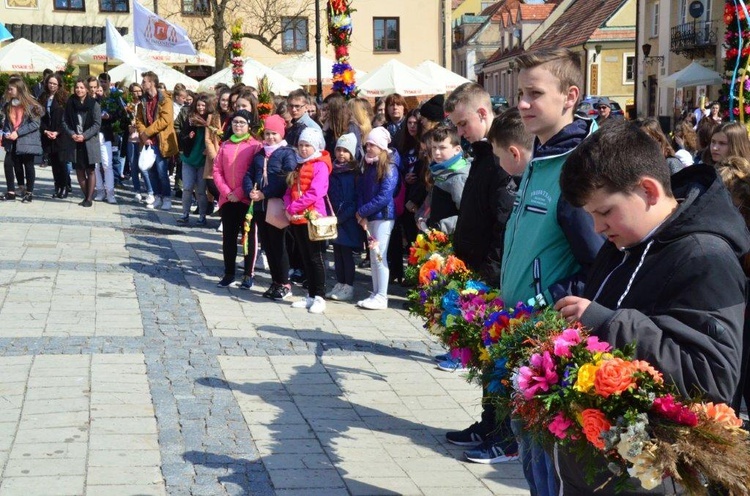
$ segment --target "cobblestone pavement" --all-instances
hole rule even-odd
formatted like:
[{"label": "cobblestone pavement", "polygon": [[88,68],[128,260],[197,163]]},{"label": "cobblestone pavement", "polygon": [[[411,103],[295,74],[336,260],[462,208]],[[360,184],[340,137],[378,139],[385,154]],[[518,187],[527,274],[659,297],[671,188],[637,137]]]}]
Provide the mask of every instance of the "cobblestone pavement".
[{"label": "cobblestone pavement", "polygon": [[[222,268],[216,217],[209,228],[176,226],[179,205],[170,212],[152,212],[133,202],[131,193],[118,191],[119,206],[99,203],[88,209],[77,206],[78,194],[66,200],[53,200],[50,169],[39,168],[34,202],[0,202],[0,496],[118,495],[427,495],[459,492],[463,495],[528,495],[518,463],[489,466],[463,463],[461,450],[444,441],[445,430],[467,427],[479,414],[480,391],[459,375],[437,371],[431,356],[444,350],[401,307],[401,298],[394,297],[387,311],[366,312],[346,303],[329,302],[325,315],[312,315],[260,297],[268,282],[266,271],[257,271],[255,287],[249,291],[215,288]],[[357,275],[357,295],[365,297],[370,278],[364,272]]]}]

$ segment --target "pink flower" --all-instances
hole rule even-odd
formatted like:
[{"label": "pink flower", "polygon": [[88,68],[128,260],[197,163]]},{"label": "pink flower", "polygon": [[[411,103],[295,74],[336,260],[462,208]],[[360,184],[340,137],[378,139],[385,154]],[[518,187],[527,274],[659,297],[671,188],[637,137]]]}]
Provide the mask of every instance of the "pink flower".
[{"label": "pink flower", "polygon": [[573,328],[568,328],[563,331],[560,336],[554,339],[554,354],[557,356],[569,358],[572,356],[569,348],[578,344],[581,342],[581,337],[578,330]]},{"label": "pink flower", "polygon": [[472,359],[472,353],[471,349],[467,348],[456,348],[451,350],[451,356],[456,359],[460,359],[463,366],[466,366]]},{"label": "pink flower", "polygon": [[676,401],[672,395],[669,394],[663,397],[656,398],[653,403],[652,410],[656,413],[663,416],[676,423],[694,428],[698,423],[698,418],[695,413],[681,403]]},{"label": "pink flower", "polygon": [[555,369],[555,363],[550,353],[546,350],[543,355],[537,354],[532,355],[530,359],[530,367],[524,366],[519,369],[519,385],[526,399],[531,399],[536,395],[538,391],[549,391],[550,387],[558,382],[558,375]]},{"label": "pink flower", "polygon": [[565,416],[561,411],[555,417],[548,427],[549,431],[554,434],[557,438],[561,439],[565,439],[567,436],[567,430],[573,423],[568,419]]},{"label": "pink flower", "polygon": [[611,350],[611,346],[608,343],[600,341],[598,337],[594,336],[587,337],[587,350],[594,353],[601,352],[607,352]]}]

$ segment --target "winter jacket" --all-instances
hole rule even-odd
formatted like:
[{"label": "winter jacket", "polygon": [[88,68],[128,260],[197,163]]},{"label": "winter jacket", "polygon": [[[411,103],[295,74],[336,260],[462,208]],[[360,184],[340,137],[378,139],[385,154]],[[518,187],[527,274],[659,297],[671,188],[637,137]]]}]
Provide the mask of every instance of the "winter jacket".
[{"label": "winter jacket", "polygon": [[364,232],[357,222],[355,216],[357,208],[356,183],[356,174],[354,170],[338,169],[334,168],[329,180],[329,186],[328,195],[337,219],[338,236],[332,243],[353,248],[360,248],[364,241]]},{"label": "winter jacket", "polygon": [[470,168],[469,164],[458,154],[455,158],[455,163],[450,169],[440,168],[438,164],[432,164],[430,167],[434,183],[432,195],[430,215],[426,225],[432,228],[437,229],[448,234],[453,234],[458,216],[464,187]]},{"label": "winter jacket", "polygon": [[483,280],[494,287],[498,284],[500,277],[500,266],[503,255],[503,241],[506,223],[512,207],[513,202],[511,177],[500,167],[490,145],[486,140],[472,143],[472,160],[470,170],[464,186],[459,213],[454,233],[454,248],[456,256],[465,262],[470,269],[478,273]]},{"label": "winter jacket", "polygon": [[390,165],[389,170],[381,181],[377,181],[377,164],[364,164],[364,171],[357,183],[358,214],[369,221],[384,220],[392,220],[396,218],[396,209],[394,195],[398,186],[400,176],[397,166],[393,161],[393,155],[389,153]]},{"label": "winter jacket", "polygon": [[136,126],[138,133],[145,132],[148,137],[157,136],[159,152],[162,157],[167,158],[177,155],[179,151],[177,141],[177,137],[174,129],[173,108],[172,101],[168,95],[161,91],[157,91],[158,102],[155,117],[150,125],[148,124],[149,120],[146,115],[148,111],[148,98],[144,95],[141,100],[141,105],[138,113],[136,117]]},{"label": "winter jacket", "polygon": [[[601,339],[618,348],[635,343],[635,357],[649,362],[662,372],[666,381],[673,383],[682,395],[707,401],[731,403],[740,379],[746,282],[739,258],[750,250],[750,234],[713,166],[690,166],[672,177],[672,187],[676,198],[681,199],[678,209],[651,235],[633,247],[620,250],[610,242],[605,243],[591,268],[584,296],[592,301],[582,316],[581,322]],[[595,494],[590,488],[600,486],[609,475],[602,458],[602,475],[592,486],[586,485],[575,457],[557,450],[566,495],[615,494],[611,484]],[[644,489],[619,494],[645,494]],[[654,494],[665,494],[661,489]]]},{"label": "winter jacket", "polygon": [[292,216],[300,216],[291,221],[292,224],[306,224],[308,220],[303,217],[306,212],[312,209],[320,216],[328,216],[328,210],[325,199],[328,192],[329,178],[332,168],[330,157],[328,152],[324,150],[321,156],[298,165],[296,179],[291,187],[288,187],[284,197],[284,202],[288,213]]},{"label": "winter jacket", "polygon": [[227,196],[231,191],[244,203],[248,205],[250,201],[243,189],[243,179],[255,155],[262,152],[262,144],[255,139],[250,138],[235,144],[230,140],[223,142],[214,161],[213,170],[213,179],[220,194],[219,201],[219,209],[228,201]]},{"label": "winter jacket", "polygon": [[6,102],[4,110],[5,118],[2,129],[3,133],[17,132],[18,136],[17,140],[2,139],[3,145],[7,152],[15,151],[17,155],[42,155],[43,152],[39,130],[40,126],[40,117],[34,115],[30,108],[25,109],[21,123],[18,128],[13,128],[11,116],[11,104]]},{"label": "winter jacket", "polygon": [[[355,123],[351,122],[348,127],[346,133],[351,133],[355,135],[356,141],[356,152],[353,158],[354,160],[359,161],[363,155],[363,147],[361,129]],[[326,144],[326,149],[332,157],[335,157],[335,151],[337,139],[332,129],[328,129],[324,131],[324,135]]]},{"label": "winter jacket", "polygon": [[77,144],[72,138],[73,134],[78,134],[79,115],[83,123],[83,133],[88,165],[101,163],[101,147],[99,139],[99,135],[101,124],[101,108],[96,101],[87,96],[84,102],[85,108],[76,111],[76,96],[72,95],[67,102],[62,121],[62,132],[58,139],[62,138],[59,146],[63,148],[62,160],[66,162],[77,163],[76,156]]},{"label": "winter jacket", "polygon": [[[62,121],[64,114],[64,106],[59,104],[54,97],[51,102],[48,111],[46,106],[47,102],[41,102],[45,107],[45,112],[40,121],[40,132],[42,147],[45,153],[56,153],[60,152],[62,148],[61,143],[62,139],[65,139],[61,135],[63,131],[62,126]],[[58,132],[58,138],[52,140],[46,137],[45,131]]]},{"label": "winter jacket", "polygon": [[559,178],[564,163],[574,148],[586,137],[596,131],[596,124],[591,120],[577,118],[542,146],[536,138],[533,157],[523,174],[505,235],[505,250],[502,266],[501,289],[505,302],[514,305],[520,301],[525,303],[538,295],[542,295],[549,306],[565,295],[582,295],[585,279],[585,271],[592,263],[604,240],[602,236],[596,234],[591,216],[581,208],[575,208],[561,197]]},{"label": "winter jacket", "polygon": [[322,131],[319,125],[305,113],[297,120],[292,122],[292,126],[285,131],[285,139],[289,145],[289,146],[296,147],[301,133],[306,127],[315,127]]},{"label": "winter jacket", "polygon": [[[267,160],[263,149],[253,157],[252,164],[245,175],[243,182],[243,188],[246,194],[253,190],[256,185],[266,198],[282,198],[287,188],[286,177],[297,168],[296,153],[293,148],[282,146],[274,151]],[[267,200],[255,203],[255,209],[265,211]],[[263,174],[264,164],[266,168],[266,179]]]}]

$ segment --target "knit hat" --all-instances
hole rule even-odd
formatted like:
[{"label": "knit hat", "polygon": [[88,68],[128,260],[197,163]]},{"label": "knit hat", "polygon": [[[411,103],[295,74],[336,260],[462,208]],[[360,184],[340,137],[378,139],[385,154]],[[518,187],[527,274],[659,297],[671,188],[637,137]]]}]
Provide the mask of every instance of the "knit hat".
[{"label": "knit hat", "polygon": [[312,146],[315,150],[315,152],[320,152],[325,149],[325,140],[322,132],[320,129],[313,127],[306,127],[301,133],[299,137],[298,142],[305,142]]},{"label": "knit hat", "polygon": [[611,104],[610,100],[606,97],[601,97],[597,102],[597,107],[601,106],[605,106],[611,108]]},{"label": "knit hat", "polygon": [[382,127],[373,128],[367,136],[366,143],[371,143],[373,144],[382,150],[388,150],[388,145],[391,141],[391,137],[389,131]]},{"label": "knit hat", "polygon": [[239,109],[241,110],[236,111],[232,118],[233,119],[236,117],[240,117],[244,119],[248,122],[248,125],[252,125],[254,120],[252,114],[248,111],[244,109]]},{"label": "knit hat", "polygon": [[283,139],[285,135],[286,121],[279,115],[275,114],[267,117],[264,122],[264,129],[270,131],[278,133]]},{"label": "knit hat", "polygon": [[341,148],[345,149],[350,152],[353,160],[356,156],[357,141],[354,133],[347,133],[340,136],[336,143],[336,148]]},{"label": "knit hat", "polygon": [[444,95],[436,95],[420,106],[420,116],[424,117],[433,122],[439,122],[443,121],[445,117],[444,104]]}]

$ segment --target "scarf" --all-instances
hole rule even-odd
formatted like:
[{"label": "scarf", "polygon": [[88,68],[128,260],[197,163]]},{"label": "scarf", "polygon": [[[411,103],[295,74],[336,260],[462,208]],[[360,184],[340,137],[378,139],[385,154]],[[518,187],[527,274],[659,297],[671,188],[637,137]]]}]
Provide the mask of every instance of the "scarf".
[{"label": "scarf", "polygon": [[332,165],[333,167],[332,173],[352,172],[356,166],[356,162],[342,162],[334,161]]},{"label": "scarf", "polygon": [[93,121],[93,114],[92,114],[96,101],[87,94],[83,102],[78,97],[74,95],[70,97],[65,109],[65,120],[69,128],[73,130],[77,129],[78,125],[78,113],[85,113],[82,120],[84,124],[84,129],[91,126],[86,126],[86,124]]},{"label": "scarf", "polygon": [[264,150],[265,154],[265,157],[270,157],[275,151],[281,147],[286,146],[287,146],[287,142],[283,140],[275,145],[263,145]]},{"label": "scarf", "polygon": [[459,171],[468,165],[460,152],[453,157],[441,163],[432,163],[429,167],[433,176],[437,180],[444,173],[451,173]]},{"label": "scarf", "polygon": [[245,133],[245,134],[238,136],[234,134],[231,135],[229,139],[235,144],[240,143],[247,140],[251,137],[250,133]]},{"label": "scarf", "polygon": [[298,164],[302,164],[309,161],[319,158],[322,156],[322,152],[318,151],[317,151],[310,156],[306,158],[302,158],[299,154],[296,154],[296,160]]},{"label": "scarf", "polygon": [[375,164],[379,161],[380,157],[378,156],[374,157],[370,157],[366,155],[365,154],[364,160],[367,164],[371,164],[369,165]]}]

